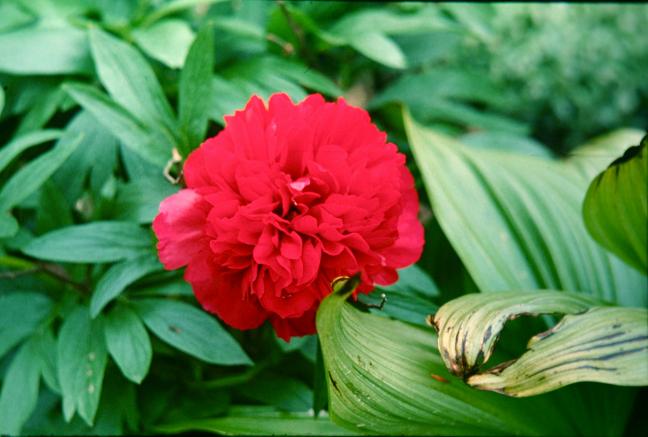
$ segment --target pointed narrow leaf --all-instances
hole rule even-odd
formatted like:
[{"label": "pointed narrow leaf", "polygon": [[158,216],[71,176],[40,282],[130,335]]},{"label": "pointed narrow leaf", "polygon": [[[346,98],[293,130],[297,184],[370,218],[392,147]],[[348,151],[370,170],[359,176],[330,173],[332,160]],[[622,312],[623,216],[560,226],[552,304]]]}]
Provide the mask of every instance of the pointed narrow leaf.
[{"label": "pointed narrow leaf", "polygon": [[113,266],[107,270],[98,282],[90,302],[90,313],[93,318],[97,316],[105,306],[123,292],[125,288],[137,280],[150,273],[164,269],[159,262],[156,255],[147,253],[139,257],[127,260]]},{"label": "pointed narrow leaf", "polygon": [[403,69],[408,65],[404,54],[398,45],[389,37],[382,33],[373,31],[375,32],[360,33],[354,34],[349,37],[349,44],[359,52],[371,59],[377,62],[392,68]]},{"label": "pointed narrow leaf", "polygon": [[586,231],[580,209],[587,183],[571,164],[530,156],[514,155],[492,150],[480,150],[466,147],[454,140],[417,124],[406,111],[404,118],[410,145],[422,174],[434,212],[445,234],[481,291],[488,292],[494,291],[544,289],[567,290],[592,294],[599,298],[625,305],[642,305],[646,302],[648,285],[641,275],[596,244]]},{"label": "pointed narrow leaf", "polygon": [[211,25],[204,25],[191,47],[184,66],[180,74],[179,95],[179,119],[184,141],[181,145],[181,152],[185,157],[205,139],[208,116],[212,98],[212,72],[214,60],[214,31]]},{"label": "pointed narrow leaf", "polygon": [[15,138],[0,149],[0,172],[17,156],[24,151],[34,146],[59,138],[63,132],[59,130],[49,129],[47,130],[34,131],[19,136]]},{"label": "pointed narrow leaf", "polygon": [[81,135],[73,136],[69,135],[64,137],[57,143],[53,149],[37,158],[23,167],[8,181],[0,192],[0,211],[7,210],[17,205],[40,187],[65,161],[79,145],[82,139]]},{"label": "pointed narrow leaf", "polygon": [[58,229],[30,241],[22,250],[26,254],[36,258],[54,261],[83,263],[110,262],[140,256],[149,251],[153,244],[150,233],[136,224],[128,222],[110,222],[95,222]]},{"label": "pointed narrow leaf", "polygon": [[473,373],[490,358],[500,333],[506,322],[521,315],[555,314],[571,314],[581,312],[601,303],[587,296],[572,293],[548,291],[538,291],[534,292],[501,292],[494,295],[484,294],[469,294],[450,301],[441,307],[431,321],[439,334],[439,350],[446,366],[450,371],[459,376],[467,376]]},{"label": "pointed narrow leaf", "polygon": [[95,119],[120,140],[130,149],[148,161],[162,168],[171,157],[171,144],[166,140],[155,133],[148,130],[126,110],[94,87],[78,83],[65,83],[63,88],[76,102],[93,115]]},{"label": "pointed narrow leaf", "polygon": [[108,350],[123,374],[132,381],[139,384],[147,374],[151,363],[152,351],[149,336],[142,322],[136,313],[128,307],[118,304],[104,319],[104,332]]},{"label": "pointed narrow leaf", "polygon": [[583,206],[584,219],[588,230],[599,243],[626,262],[645,274],[648,274],[648,143],[648,137],[644,137],[640,145],[629,148],[622,157],[616,160],[603,172],[593,180],[587,192]]},{"label": "pointed narrow leaf", "polygon": [[239,345],[221,325],[205,312],[185,303],[176,301],[159,299],[144,299],[132,302],[136,310],[149,329],[165,342],[184,352],[210,363],[226,365],[251,364],[252,362]]},{"label": "pointed narrow leaf", "polygon": [[432,435],[559,434],[572,434],[572,422],[557,406],[554,399],[547,397],[535,398],[524,403],[492,393],[474,391],[448,372],[435,346],[436,338],[431,329],[412,325],[359,311],[346,301],[352,291],[352,287],[344,286],[323,300],[317,314],[317,326],[325,362],[329,401],[329,411],[334,422],[356,432],[387,435]]},{"label": "pointed narrow leaf", "polygon": [[187,21],[180,19],[164,19],[150,26],[140,27],[133,30],[133,38],[140,48],[151,57],[159,61],[172,68],[181,68],[185,62],[186,57],[195,35]]},{"label": "pointed narrow leaf", "polygon": [[150,127],[165,130],[171,139],[175,130],[175,118],[172,110],[153,71],[144,58],[133,46],[110,35],[97,28],[92,27],[89,32],[89,36],[92,54],[97,68],[97,72],[102,83],[117,103],[126,108],[136,117]]},{"label": "pointed narrow leaf", "polygon": [[92,426],[99,402],[107,358],[106,348],[103,333],[99,320],[91,321],[87,307],[77,307],[66,318],[60,330],[57,347],[57,357],[58,375],[63,397],[63,411],[66,421],[70,421],[76,410],[88,425]]},{"label": "pointed narrow leaf", "polygon": [[36,355],[33,341],[28,341],[22,346],[13,359],[4,378],[0,395],[0,434],[18,435],[23,425],[29,417],[36,406],[38,394],[40,371],[40,366]]}]

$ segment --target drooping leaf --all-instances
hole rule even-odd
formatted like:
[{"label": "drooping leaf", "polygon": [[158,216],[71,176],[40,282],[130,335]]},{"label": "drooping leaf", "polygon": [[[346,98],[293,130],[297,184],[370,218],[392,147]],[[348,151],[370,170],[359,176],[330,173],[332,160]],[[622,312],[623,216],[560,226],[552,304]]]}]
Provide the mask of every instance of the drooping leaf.
[{"label": "drooping leaf", "polygon": [[167,137],[169,141],[174,142],[174,134],[176,126],[173,112],[154,73],[142,55],[132,46],[96,28],[91,28],[89,34],[91,49],[100,80],[117,103],[128,109],[131,113],[149,127],[162,132]]},{"label": "drooping leaf", "polygon": [[0,149],[0,172],[17,156],[24,151],[34,146],[57,139],[61,136],[62,131],[51,129],[46,129],[48,130],[35,131],[21,135],[15,138]]},{"label": "drooping leaf", "polygon": [[66,318],[60,330],[57,346],[57,358],[58,378],[60,383],[63,399],[63,413],[66,421],[70,421],[76,410],[87,424],[92,426],[99,402],[107,358],[105,342],[100,320],[91,320],[87,307],[76,307]]},{"label": "drooping leaf", "polygon": [[142,381],[148,372],[152,357],[152,350],[149,336],[142,322],[136,313],[128,307],[123,305],[118,305],[105,316],[103,323],[107,349],[124,375],[132,381],[138,384]]},{"label": "drooping leaf", "polygon": [[[51,310],[53,303],[48,297],[40,293],[21,291],[0,295],[0,336],[0,359],[8,351],[32,333]],[[25,308],[29,308],[28,312]]]},{"label": "drooping leaf", "polygon": [[155,427],[155,431],[163,433],[178,433],[190,431],[199,431],[230,435],[316,435],[323,436],[330,435],[337,436],[354,434],[333,424],[329,418],[322,414],[317,419],[310,413],[281,412],[265,407],[254,407],[238,406],[230,409],[226,416],[208,419],[203,419],[178,423],[161,424]]},{"label": "drooping leaf", "polygon": [[480,366],[488,361],[491,356],[499,335],[507,321],[522,315],[557,314],[572,314],[582,312],[601,303],[585,295],[566,292],[538,291],[525,293],[517,292],[501,292],[493,295],[487,294],[470,294],[457,298],[442,306],[434,316],[432,322],[439,333],[439,349],[447,368],[456,375],[465,376],[476,372]]},{"label": "drooping leaf", "polygon": [[108,269],[97,283],[96,288],[92,295],[90,302],[90,314],[94,318],[98,315],[105,306],[123,292],[126,287],[146,275],[153,272],[162,270],[162,266],[154,254],[146,253],[138,257],[126,260],[114,265]]},{"label": "drooping leaf", "polygon": [[95,117],[97,121],[118,138],[129,148],[148,161],[162,168],[171,156],[171,148],[169,142],[155,133],[150,132],[129,112],[92,86],[79,83],[65,83],[63,88],[74,100]]},{"label": "drooping leaf", "polygon": [[135,41],[148,55],[157,60],[172,68],[181,68],[185,62],[186,57],[190,46],[196,36],[189,25],[186,21],[178,19],[165,19],[157,22],[150,26],[140,27],[133,30],[133,37]]},{"label": "drooping leaf", "polygon": [[580,208],[587,184],[571,165],[540,158],[502,153],[494,150],[479,150],[467,148],[456,141],[419,125],[405,112],[405,123],[411,147],[422,174],[434,212],[445,234],[482,292],[528,289],[546,289],[567,290],[591,294],[602,299],[626,305],[642,305],[647,298],[645,278],[599,247],[588,234],[583,223]]},{"label": "drooping leaf", "polygon": [[436,337],[431,330],[359,311],[346,301],[354,287],[350,280],[323,301],[317,313],[317,326],[326,368],[329,402],[329,411],[334,422],[349,429],[364,433],[411,435],[466,435],[525,434],[571,434],[575,425],[555,403],[555,398],[539,397],[522,401],[510,399],[491,393],[474,391],[448,372],[436,347]]},{"label": "drooping leaf", "polygon": [[47,74],[45,75],[87,73],[91,71],[91,60],[89,54],[87,38],[84,32],[71,26],[63,27],[48,27],[41,25],[32,27],[26,27],[0,34],[0,72],[15,74]]},{"label": "drooping leaf", "polygon": [[603,172],[593,180],[587,192],[583,206],[584,220],[588,230],[597,241],[620,258],[643,273],[648,274],[648,194],[648,137],[644,137],[640,145],[629,148],[622,157],[616,160]]},{"label": "drooping leaf", "polygon": [[217,3],[227,1],[225,0],[172,0],[156,8],[152,13],[148,15],[144,21],[144,25],[149,25],[169,15],[188,9],[193,8],[199,5]]},{"label": "drooping leaf", "polygon": [[183,302],[160,299],[143,299],[132,302],[134,307],[149,329],[165,342],[178,349],[209,363],[226,365],[251,364],[252,362],[239,345],[221,325],[205,312]]},{"label": "drooping leaf", "polygon": [[214,59],[214,43],[213,28],[208,25],[204,25],[189,50],[186,63],[180,75],[179,92],[179,120],[183,135],[183,141],[180,147],[180,152],[185,156],[199,145],[205,138],[208,117],[208,113],[212,98],[212,74]]},{"label": "drooping leaf", "polygon": [[[597,306],[597,302],[585,296],[565,292],[536,291],[526,292],[497,293],[493,295],[473,294],[460,297],[442,306],[432,320],[439,334],[439,349],[446,365],[452,372],[467,379],[467,383],[479,389],[496,391],[512,396],[520,397],[536,395],[578,382],[590,381],[629,386],[648,385],[648,335],[646,331],[648,312],[645,308],[621,308]],[[528,350],[517,359],[505,362],[488,370],[480,371],[480,367],[488,361],[506,321],[522,315],[536,315],[548,313],[567,314],[556,326],[531,338],[528,343]]]},{"label": "drooping leaf", "polygon": [[13,359],[4,378],[0,395],[0,434],[19,435],[23,425],[34,409],[37,403],[40,372],[40,364],[35,354],[34,341],[30,340],[23,344]]},{"label": "drooping leaf", "polygon": [[0,211],[8,210],[17,205],[39,188],[74,151],[79,146],[81,139],[81,135],[74,136],[68,135],[61,138],[52,150],[42,155],[20,169],[5,185],[0,192]]},{"label": "drooping leaf", "polygon": [[112,262],[139,256],[149,251],[152,246],[151,234],[136,224],[129,222],[115,222],[95,222],[58,229],[48,233],[29,242],[22,250],[26,254],[36,258],[54,261],[83,263]]}]

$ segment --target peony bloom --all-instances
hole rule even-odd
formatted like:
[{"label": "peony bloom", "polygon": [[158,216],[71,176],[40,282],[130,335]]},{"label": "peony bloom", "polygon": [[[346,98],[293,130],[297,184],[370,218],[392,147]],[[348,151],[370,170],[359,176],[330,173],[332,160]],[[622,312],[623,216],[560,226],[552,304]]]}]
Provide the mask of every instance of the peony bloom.
[{"label": "peony bloom", "polygon": [[367,111],[347,105],[343,99],[328,104],[320,95],[311,95],[296,106],[286,94],[274,94],[267,105],[256,96],[251,98],[245,109],[227,117],[225,130],[206,141],[187,158],[183,170],[187,188],[164,200],[153,223],[160,258],[166,269],[186,268],[185,276],[202,306],[236,329],[253,329],[269,319],[279,337],[285,339],[315,333],[315,314],[320,301],[331,292],[331,282],[338,276],[360,275],[361,283],[357,291],[367,293],[377,284],[388,285],[399,279],[396,270],[418,261],[423,247],[423,229],[417,218],[418,200],[411,175],[405,165],[405,158],[371,122]]}]

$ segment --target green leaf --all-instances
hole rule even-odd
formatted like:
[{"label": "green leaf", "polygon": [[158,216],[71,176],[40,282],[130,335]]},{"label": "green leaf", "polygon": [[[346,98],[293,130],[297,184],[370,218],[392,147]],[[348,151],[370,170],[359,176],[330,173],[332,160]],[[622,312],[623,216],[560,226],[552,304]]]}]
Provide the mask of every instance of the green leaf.
[{"label": "green leaf", "polygon": [[133,222],[96,222],[62,228],[48,233],[29,242],[22,250],[26,254],[39,259],[54,261],[82,263],[91,263],[112,262],[139,256],[151,250],[152,244],[151,234],[134,223]]},{"label": "green leaf", "polygon": [[587,192],[583,206],[584,220],[588,230],[595,240],[623,260],[643,273],[648,275],[648,233],[646,224],[648,223],[648,150],[648,137],[644,137],[640,145],[629,148],[622,157],[616,160],[603,172],[593,180]]},{"label": "green leaf", "polygon": [[90,313],[92,318],[96,317],[106,305],[118,296],[131,284],[137,280],[149,274],[163,269],[155,254],[146,253],[136,258],[126,260],[114,265],[106,271],[97,284],[90,301]]},{"label": "green leaf", "polygon": [[44,318],[48,315],[52,308],[53,304],[49,298],[41,293],[20,291],[0,295],[0,333],[0,358],[8,351],[35,331],[38,326]]},{"label": "green leaf", "polygon": [[58,381],[57,370],[57,344],[53,333],[51,327],[38,332],[34,335],[35,345],[34,345],[37,357],[35,358],[39,363],[39,367],[44,381],[50,390],[57,394],[61,393],[60,385]]},{"label": "green leaf", "polygon": [[552,151],[532,138],[507,132],[497,132],[480,131],[468,133],[464,135],[460,138],[461,142],[471,147],[483,149],[496,149],[509,152],[546,158],[554,158]]},{"label": "green leaf", "polygon": [[645,278],[599,247],[588,234],[583,223],[580,208],[587,184],[573,167],[562,162],[489,150],[480,150],[468,148],[454,140],[419,125],[405,112],[405,124],[411,147],[423,177],[434,212],[445,234],[481,291],[486,292],[496,291],[544,289],[567,290],[589,294],[601,299],[626,305],[644,305],[647,295]]},{"label": "green leaf", "polygon": [[317,418],[308,413],[296,413],[280,412],[264,407],[240,407],[232,407],[227,416],[209,419],[205,419],[159,425],[154,428],[156,432],[173,434],[191,431],[201,431],[229,435],[310,435],[327,436],[354,435],[348,431],[335,425],[324,414]]},{"label": "green leaf", "polygon": [[[595,306],[596,302],[579,295],[564,292],[536,291],[525,293],[498,293],[494,295],[475,294],[463,296],[444,305],[434,317],[433,322],[439,334],[439,349],[446,365],[453,373],[463,376],[471,386],[484,390],[490,390],[518,397],[530,396],[549,391],[577,382],[590,381],[629,386],[648,385],[648,336],[645,329],[648,323],[648,311],[644,308],[619,308]],[[476,373],[489,358],[506,321],[521,315],[536,315],[542,313],[557,313],[568,314],[556,326],[531,338],[526,352],[518,359],[505,362],[481,373]]]},{"label": "green leaf", "polygon": [[77,307],[66,318],[59,333],[57,349],[57,357],[58,375],[63,397],[63,413],[66,421],[70,421],[76,410],[88,425],[92,426],[99,402],[107,358],[105,342],[99,320],[91,321],[87,307]]},{"label": "green leaf", "polygon": [[212,72],[214,60],[214,43],[213,28],[209,25],[204,25],[189,50],[186,63],[180,75],[179,92],[179,120],[184,140],[180,149],[181,154],[185,156],[199,145],[205,139],[207,127],[208,113],[212,98]]},{"label": "green leaf", "polygon": [[371,31],[372,32],[353,34],[349,40],[349,44],[359,52],[371,59],[386,66],[398,69],[406,68],[407,64],[405,56],[396,43],[389,37],[382,33]]},{"label": "green leaf", "polygon": [[152,350],[149,336],[141,320],[133,310],[123,305],[118,305],[105,316],[103,325],[106,343],[109,352],[124,375],[133,382],[139,384],[148,373],[152,357]]},{"label": "green leaf", "polygon": [[189,49],[195,37],[194,33],[189,25],[186,21],[178,19],[165,19],[157,22],[150,26],[137,28],[133,30],[132,34],[135,41],[146,54],[172,68],[181,68],[185,62]]},{"label": "green leaf", "polygon": [[149,329],[165,342],[182,351],[209,363],[227,365],[252,364],[252,362],[239,345],[223,327],[205,312],[185,303],[171,300],[153,299],[144,299],[132,302],[136,310]]},{"label": "green leaf", "polygon": [[18,223],[9,212],[0,212],[0,238],[12,237],[18,232],[19,228]]},{"label": "green leaf", "polygon": [[527,435],[542,434],[565,435],[574,433],[574,419],[566,416],[553,397],[544,396],[522,401],[503,397],[493,393],[475,391],[447,371],[436,347],[436,338],[431,329],[408,324],[359,311],[346,301],[355,285],[351,279],[323,300],[317,314],[317,326],[327,374],[329,411],[334,422],[348,429],[363,433],[390,435],[477,435],[518,434]]},{"label": "green leaf", "polygon": [[151,223],[158,213],[160,203],[167,197],[178,191],[178,187],[171,184],[160,174],[158,178],[153,178],[144,176],[136,179],[132,182],[125,184],[120,184],[117,189],[117,193],[115,201],[115,208],[116,214],[114,218],[118,220],[131,221],[144,224]]},{"label": "green leaf", "polygon": [[186,9],[193,8],[199,5],[207,5],[226,1],[228,0],[172,0],[156,8],[144,21],[144,25],[149,25],[166,16],[182,11]]},{"label": "green leaf", "polygon": [[0,434],[18,435],[23,425],[29,417],[37,404],[40,372],[40,366],[35,352],[34,341],[27,341],[19,350],[13,359],[4,378],[0,395]]},{"label": "green leaf", "polygon": [[19,75],[49,75],[87,73],[91,71],[91,62],[85,33],[73,27],[48,27],[40,26],[27,27],[4,33],[0,33],[0,72]]},{"label": "green leaf", "polygon": [[5,94],[4,89],[0,84],[0,118],[1,118],[5,103]]},{"label": "green leaf", "polygon": [[78,83],[65,83],[63,88],[75,101],[94,116],[98,122],[119,139],[129,148],[148,161],[162,168],[171,157],[171,147],[168,141],[160,137],[157,133],[149,131],[126,110],[92,86]]},{"label": "green leaf", "polygon": [[114,100],[129,111],[146,125],[163,133],[173,143],[176,128],[175,118],[171,108],[153,71],[144,58],[134,47],[96,28],[90,28],[89,35],[92,53],[100,80]]},{"label": "green leaf", "polygon": [[42,155],[23,167],[8,181],[0,192],[0,211],[4,210],[8,210],[17,205],[38,189],[65,161],[79,145],[82,137],[80,135],[74,136],[68,135],[60,139],[52,150]]},{"label": "green leaf", "polygon": [[267,404],[275,406],[281,410],[286,411],[307,411],[312,408],[313,392],[307,385],[297,379],[291,378],[276,374],[265,373],[256,379],[237,388],[236,390],[248,398]]}]

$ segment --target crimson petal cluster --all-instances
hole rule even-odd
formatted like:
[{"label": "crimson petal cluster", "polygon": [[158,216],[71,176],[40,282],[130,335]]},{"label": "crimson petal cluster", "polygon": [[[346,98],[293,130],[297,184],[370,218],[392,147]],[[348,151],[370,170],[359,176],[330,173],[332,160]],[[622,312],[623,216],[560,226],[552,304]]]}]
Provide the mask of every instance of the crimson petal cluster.
[{"label": "crimson petal cluster", "polygon": [[225,118],[226,126],[218,135],[207,140],[187,158],[183,170],[186,188],[164,200],[153,223],[160,260],[168,270],[186,266],[185,277],[204,309],[217,315],[226,323],[238,329],[253,329],[269,319],[279,337],[285,339],[315,333],[315,313],[320,302],[331,290],[331,282],[338,277],[359,274],[361,281],[358,292],[370,292],[376,284],[388,285],[398,280],[397,270],[418,261],[423,247],[423,229],[417,218],[418,200],[411,175],[405,165],[405,157],[371,121],[366,111],[348,105],[342,98],[331,104],[315,93],[296,105],[284,93],[271,95],[267,106],[256,96],[251,98],[245,109]]}]

